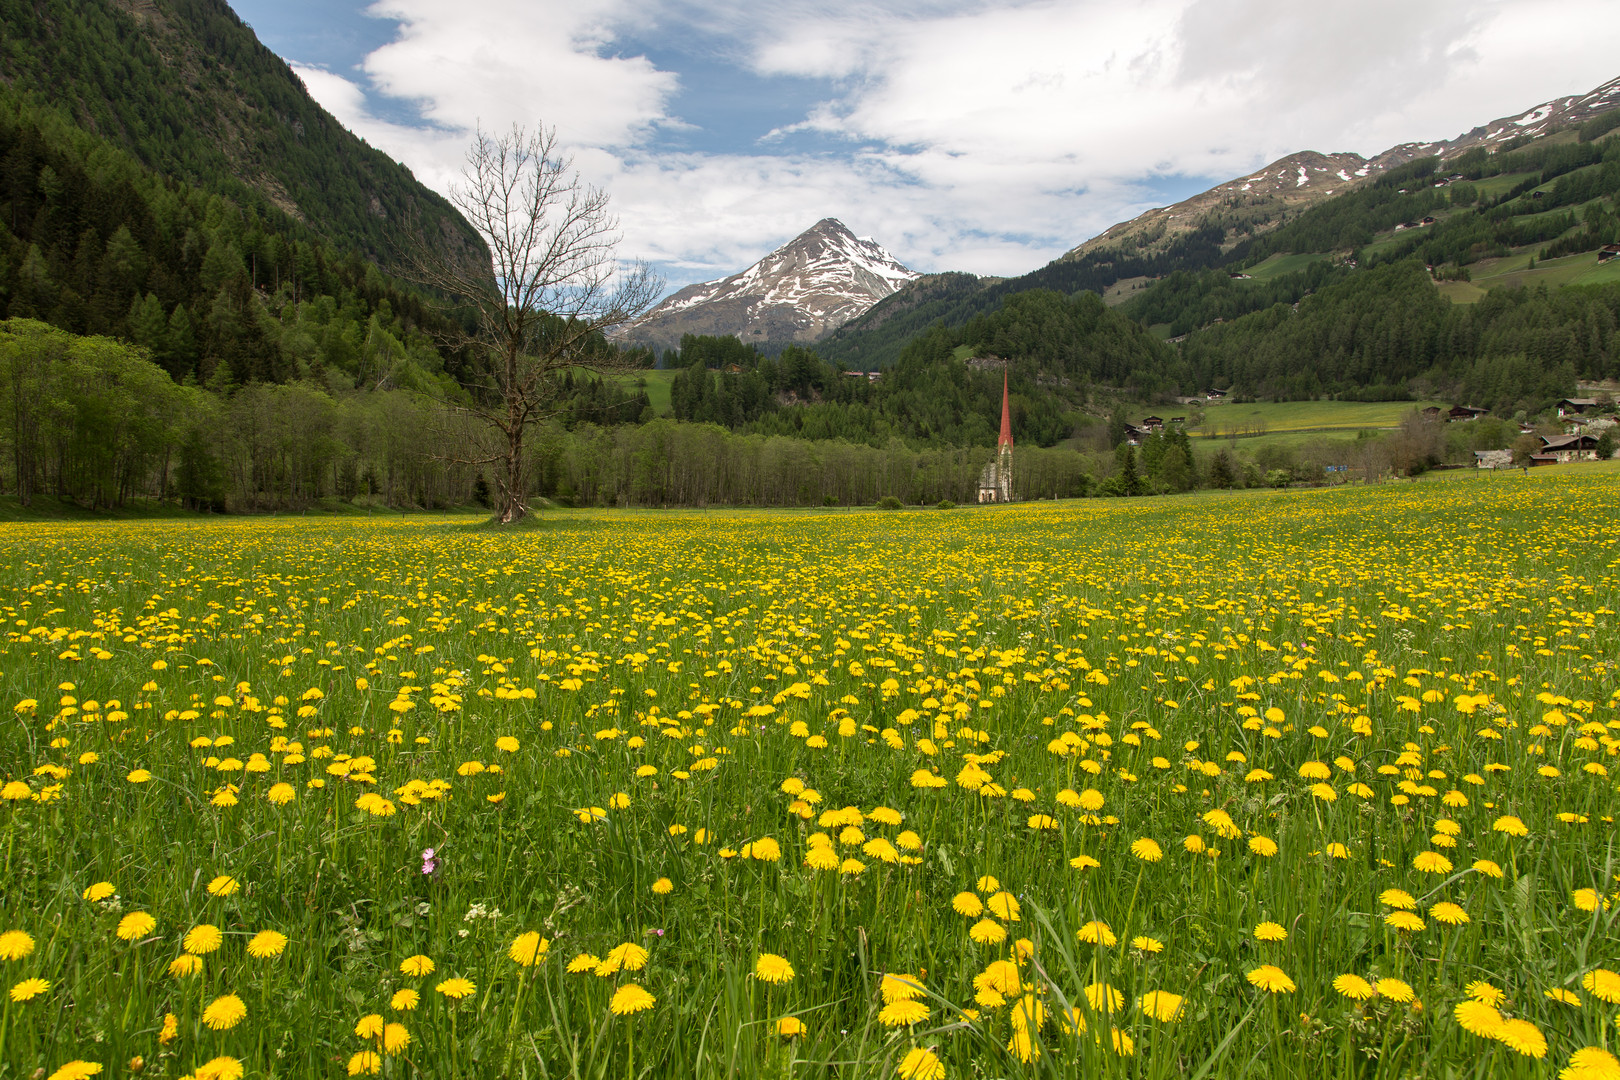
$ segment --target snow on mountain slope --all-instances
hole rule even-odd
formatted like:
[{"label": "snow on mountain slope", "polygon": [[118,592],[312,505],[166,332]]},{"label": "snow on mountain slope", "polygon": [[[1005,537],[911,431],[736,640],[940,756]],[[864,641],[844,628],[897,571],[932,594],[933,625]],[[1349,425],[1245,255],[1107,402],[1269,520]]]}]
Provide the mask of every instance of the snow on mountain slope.
[{"label": "snow on mountain slope", "polygon": [[1211,223],[1222,225],[1227,245],[1277,226],[1285,216],[1415,159],[1437,155],[1445,162],[1479,146],[1491,151],[1513,138],[1541,136],[1620,107],[1619,77],[1583,95],[1562,96],[1516,115],[1497,119],[1447,141],[1399,144],[1369,159],[1354,153],[1321,154],[1310,150],[1289,155],[1252,174],[1222,184],[1172,206],[1152,209],[1133,219],[1115,225],[1067,253],[1068,259],[1128,243],[1130,247],[1149,250],[1166,245],[1180,235]]},{"label": "snow on mountain slope", "polygon": [[746,342],[785,341],[813,341],[854,318],[919,275],[905,267],[873,239],[855,237],[842,222],[828,217],[742,272],[720,280],[688,286],[669,297],[623,332],[622,339],[667,348],[677,345],[682,334],[734,335]]}]

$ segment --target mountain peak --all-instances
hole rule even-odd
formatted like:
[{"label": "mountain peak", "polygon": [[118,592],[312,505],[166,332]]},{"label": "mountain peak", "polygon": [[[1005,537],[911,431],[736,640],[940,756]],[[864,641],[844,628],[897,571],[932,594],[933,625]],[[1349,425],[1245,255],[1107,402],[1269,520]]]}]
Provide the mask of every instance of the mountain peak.
[{"label": "mountain peak", "polygon": [[667,348],[676,345],[683,334],[735,335],[745,342],[814,341],[861,314],[918,275],[899,262],[874,239],[857,237],[840,220],[827,216],[744,271],[719,280],[688,286],[672,295],[624,331],[623,339]]}]

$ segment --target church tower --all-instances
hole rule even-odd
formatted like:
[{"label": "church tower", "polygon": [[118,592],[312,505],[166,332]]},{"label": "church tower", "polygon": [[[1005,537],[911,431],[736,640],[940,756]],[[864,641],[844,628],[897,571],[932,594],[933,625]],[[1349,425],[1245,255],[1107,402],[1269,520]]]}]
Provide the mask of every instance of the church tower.
[{"label": "church tower", "polygon": [[1000,433],[998,443],[997,470],[997,502],[1012,502],[1012,460],[1013,442],[1011,430],[1007,375],[1004,365],[1004,383]]}]

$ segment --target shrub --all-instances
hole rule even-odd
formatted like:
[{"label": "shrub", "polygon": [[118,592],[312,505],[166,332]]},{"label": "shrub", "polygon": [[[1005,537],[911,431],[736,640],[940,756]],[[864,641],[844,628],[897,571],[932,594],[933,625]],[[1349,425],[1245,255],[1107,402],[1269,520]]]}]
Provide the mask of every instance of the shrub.
[{"label": "shrub", "polygon": [[877,504],[878,508],[885,510],[899,510],[903,508],[904,504],[897,497],[890,495],[882,498]]}]

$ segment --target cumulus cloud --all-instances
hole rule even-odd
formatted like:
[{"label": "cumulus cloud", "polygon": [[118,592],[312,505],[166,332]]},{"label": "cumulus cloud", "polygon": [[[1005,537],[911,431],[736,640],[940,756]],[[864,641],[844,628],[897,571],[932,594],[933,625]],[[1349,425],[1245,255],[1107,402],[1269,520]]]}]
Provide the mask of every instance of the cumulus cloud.
[{"label": "cumulus cloud", "polygon": [[[399,23],[397,39],[365,57],[358,81],[303,68],[312,93],[355,130],[442,189],[456,176],[469,131],[543,119],[556,126],[588,178],[608,188],[624,227],[624,251],[666,266],[677,283],[734,271],[825,215],[839,216],[916,267],[1004,274],[1026,271],[1151,204],[1162,177],[1232,178],[1297,149],[1377,153],[1397,142],[1442,139],[1559,94],[1581,92],[1616,75],[1611,44],[1620,34],[1620,16],[1611,0],[1369,0],[1353,5],[1302,5],[1293,0],[912,0],[882,5],[833,0],[763,5],[736,0],[454,0],[380,0],[370,11]],[[736,132],[726,152],[698,154],[655,150],[659,132],[702,119],[675,113],[681,78],[621,43],[700,33],[716,46],[712,62],[747,68],[754,75],[820,79],[827,95],[777,132]],[[368,92],[412,100],[428,125],[422,129],[380,120],[365,108]],[[802,149],[806,133],[822,141],[815,153]]]}]

